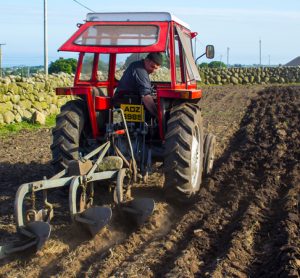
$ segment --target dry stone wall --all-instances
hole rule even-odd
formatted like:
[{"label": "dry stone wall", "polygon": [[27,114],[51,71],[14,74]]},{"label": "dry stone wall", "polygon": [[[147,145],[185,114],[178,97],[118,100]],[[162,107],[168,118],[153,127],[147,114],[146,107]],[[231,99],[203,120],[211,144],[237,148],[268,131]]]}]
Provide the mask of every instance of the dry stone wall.
[{"label": "dry stone wall", "polygon": [[[0,78],[0,125],[14,123],[24,121],[34,121],[39,114],[47,115],[54,115],[58,113],[61,106],[72,98],[71,97],[61,96],[55,96],[55,87],[72,86],[74,76],[62,73],[50,75],[46,78],[41,74],[37,74],[29,78],[14,76],[9,76],[4,78]],[[199,69],[203,84],[213,84],[217,85],[230,84],[252,84],[295,83],[300,83],[300,66],[296,67],[257,68],[205,68]],[[169,69],[161,68],[156,75],[152,76],[152,80],[169,81],[170,74]]]},{"label": "dry stone wall", "polygon": [[74,76],[62,73],[62,74],[49,75],[47,79],[43,74],[37,74],[29,78],[26,78],[18,76],[8,76],[4,78],[0,78],[0,125],[20,122],[23,121],[34,121],[37,114],[42,114],[46,116],[56,114],[58,113],[61,106],[72,98],[71,97],[61,96],[56,96],[55,91],[55,87],[72,86]]},{"label": "dry stone wall", "polygon": [[281,84],[286,83],[300,83],[300,66],[296,67],[272,67],[250,68],[203,68],[199,69],[202,82],[209,85],[210,84],[222,85],[229,84],[273,84],[277,83]]}]

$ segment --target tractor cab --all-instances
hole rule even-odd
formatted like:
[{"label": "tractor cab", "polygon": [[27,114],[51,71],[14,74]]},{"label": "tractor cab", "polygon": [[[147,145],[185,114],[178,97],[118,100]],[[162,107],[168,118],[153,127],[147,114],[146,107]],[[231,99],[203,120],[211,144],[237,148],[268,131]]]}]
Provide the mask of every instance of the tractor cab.
[{"label": "tractor cab", "polygon": [[[192,40],[198,33],[191,32],[188,25],[169,13],[163,12],[140,12],[136,13],[88,13],[85,24],[78,24],[79,29],[60,47],[59,51],[79,52],[78,64],[73,88],[58,88],[56,93],[60,95],[69,94],[79,95],[87,101],[92,133],[94,138],[99,137],[105,128],[101,123],[107,110],[112,107],[111,99],[126,68],[134,61],[144,59],[149,52],[161,52],[163,56],[163,62],[159,70],[150,76],[155,92],[155,97],[158,108],[159,136],[162,141],[166,131],[165,127],[168,119],[168,111],[175,99],[180,100],[189,100],[194,101],[201,98],[202,93],[201,89],[197,89],[197,81],[201,81],[193,55]],[[210,52],[207,57],[212,57]],[[100,116],[102,120],[96,119]]]}]

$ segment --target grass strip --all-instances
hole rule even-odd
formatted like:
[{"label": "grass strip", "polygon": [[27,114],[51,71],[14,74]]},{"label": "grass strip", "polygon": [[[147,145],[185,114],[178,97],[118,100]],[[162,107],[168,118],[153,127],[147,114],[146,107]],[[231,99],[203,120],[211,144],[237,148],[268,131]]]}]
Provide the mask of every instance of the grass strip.
[{"label": "grass strip", "polygon": [[23,130],[35,130],[45,128],[51,128],[55,126],[55,123],[56,115],[52,115],[47,117],[46,118],[45,125],[37,124],[38,123],[33,123],[29,121],[23,121],[19,123],[14,123],[10,124],[0,125],[0,137],[6,137],[17,134],[18,133]]}]

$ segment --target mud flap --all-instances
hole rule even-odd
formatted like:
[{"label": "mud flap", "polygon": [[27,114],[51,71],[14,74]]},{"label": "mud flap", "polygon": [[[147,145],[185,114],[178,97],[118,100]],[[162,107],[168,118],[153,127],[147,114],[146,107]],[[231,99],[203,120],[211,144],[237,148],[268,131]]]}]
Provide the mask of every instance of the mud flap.
[{"label": "mud flap", "polygon": [[86,227],[92,236],[94,236],[104,227],[110,222],[112,215],[112,211],[110,208],[106,207],[100,207],[94,206],[96,207],[91,207],[76,215],[75,214],[74,220],[79,223]]},{"label": "mud flap", "polygon": [[38,221],[33,222],[29,223],[25,226],[19,228],[19,233],[26,238],[24,240],[20,240],[0,247],[0,259],[4,258],[15,253],[21,252],[26,250],[31,249],[36,252],[43,246],[49,237],[51,231],[51,227],[48,222]]},{"label": "mud flap", "polygon": [[152,214],[154,210],[155,206],[155,203],[153,199],[149,198],[137,198],[130,201],[123,203],[122,202],[121,210],[132,219],[134,223],[138,225],[142,225]]}]

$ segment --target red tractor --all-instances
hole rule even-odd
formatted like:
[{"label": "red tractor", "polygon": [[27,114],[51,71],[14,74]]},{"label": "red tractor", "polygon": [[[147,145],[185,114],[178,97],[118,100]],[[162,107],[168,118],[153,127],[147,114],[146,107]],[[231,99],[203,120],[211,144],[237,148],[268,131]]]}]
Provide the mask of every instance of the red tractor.
[{"label": "red tractor", "polygon": [[[202,93],[197,84],[200,78],[192,51],[192,40],[197,34],[190,31],[187,25],[168,13],[92,13],[87,15],[86,23],[78,25],[79,29],[75,33],[59,50],[64,51],[79,52],[79,59],[73,87],[57,88],[57,95],[74,95],[75,99],[65,104],[57,118],[56,126],[53,130],[53,142],[51,146],[53,158],[52,162],[57,172],[52,178],[23,184],[18,189],[14,205],[18,232],[22,235],[22,240],[0,247],[0,259],[13,253],[31,248],[40,249],[50,235],[51,228],[49,223],[54,214],[54,207],[47,198],[47,190],[65,187],[69,192],[69,208],[71,220],[86,227],[93,236],[110,222],[114,205],[99,205],[94,202],[94,185],[108,179],[110,188],[114,192],[113,199],[116,206],[127,216],[131,216],[136,224],[141,224],[151,215],[155,207],[154,200],[147,198],[132,198],[130,189],[132,184],[140,179],[145,181],[155,162],[162,162],[161,168],[164,169],[166,196],[170,199],[182,202],[189,201],[199,190],[203,175],[211,171],[214,158],[215,138],[211,133],[204,136],[200,104]],[[144,57],[151,52],[164,54],[162,66],[152,77],[152,99],[158,111],[154,118],[145,108],[142,100],[138,95],[129,93],[118,107],[112,101],[122,75],[127,66],[133,61]],[[214,54],[214,46],[207,46],[205,55],[211,59]],[[35,194],[39,191],[43,191],[43,195]],[[42,202],[37,200],[42,197]]]},{"label": "red tractor", "polygon": [[[169,13],[160,12],[154,13],[89,13],[85,24],[78,24],[79,30],[58,50],[63,51],[79,52],[79,59],[73,87],[67,88],[56,88],[57,95],[74,95],[80,99],[71,101],[62,107],[61,113],[57,118],[57,124],[53,132],[53,143],[51,147],[53,156],[53,165],[58,170],[64,169],[70,160],[77,159],[102,142],[106,141],[107,131],[111,128],[110,114],[113,106],[111,101],[121,76],[125,69],[132,61],[143,58],[149,52],[161,52],[163,56],[163,64],[161,68],[152,78],[153,92],[158,112],[157,120],[153,120],[135,97],[128,94],[128,101],[122,107],[130,133],[130,137],[134,154],[140,174],[146,179],[154,161],[161,161],[165,170],[165,187],[168,193],[180,200],[192,197],[199,189],[204,171],[209,172],[212,166],[213,158],[212,150],[215,140],[214,136],[207,136],[207,150],[204,158],[205,137],[203,131],[200,103],[202,92],[197,85],[200,78],[193,54],[192,47],[192,39],[198,34],[190,31],[189,26]],[[121,137],[115,142],[125,158],[129,157],[128,144]],[[213,58],[214,54],[213,46],[207,46],[205,55],[209,58]]]}]

